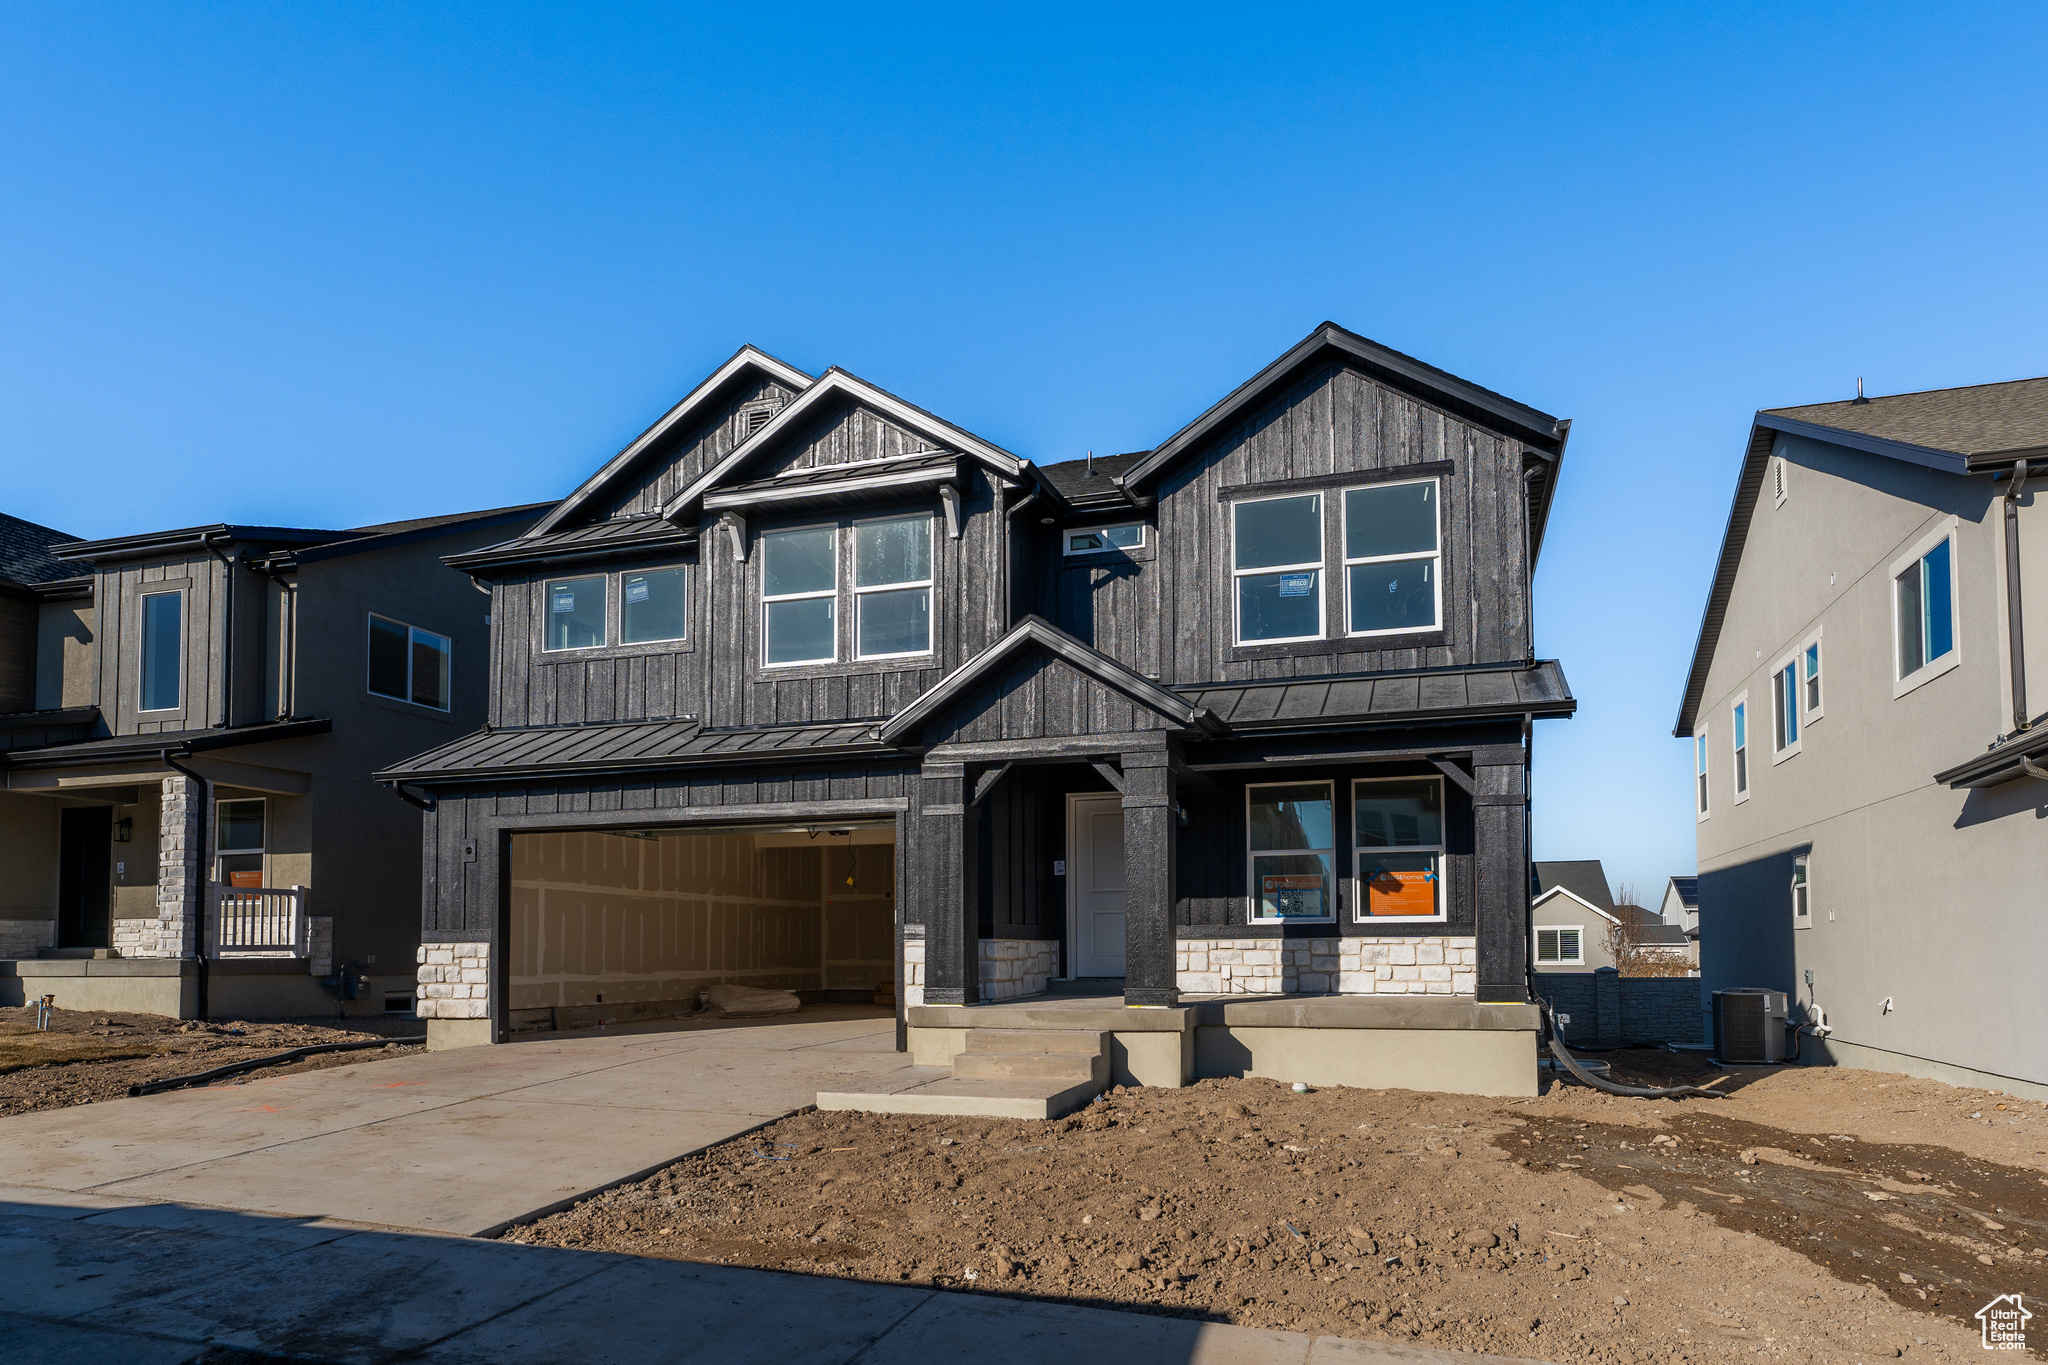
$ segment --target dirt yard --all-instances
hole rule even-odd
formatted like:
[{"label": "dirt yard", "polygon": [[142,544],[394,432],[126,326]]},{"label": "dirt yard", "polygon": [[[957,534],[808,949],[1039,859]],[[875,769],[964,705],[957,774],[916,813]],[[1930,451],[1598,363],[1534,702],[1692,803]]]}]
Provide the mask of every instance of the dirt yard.
[{"label": "dirt yard", "polygon": [[0,1009],[0,1116],[122,1097],[133,1084],[186,1075],[306,1045],[387,1037],[394,1040],[385,1048],[318,1055],[233,1078],[228,1083],[357,1063],[415,1052],[423,1046],[423,1026],[413,1018],[370,1016],[325,1022],[317,1020],[191,1022],[144,1014],[53,1011],[49,1031],[37,1031],[34,1007]]},{"label": "dirt yard", "polygon": [[[1540,1098],[1513,1101],[1395,1091],[1323,1090],[1301,1096],[1265,1080],[1209,1080],[1184,1090],[1120,1090],[1075,1116],[1048,1123],[803,1113],[506,1235],[517,1241],[1056,1299],[1130,1310],[1573,1362],[1719,1361],[1761,1356],[1819,1362],[1964,1358],[1980,1351],[1974,1311],[1999,1293],[2048,1294],[2048,1106],[1901,1077],[1842,1069],[1737,1071],[1727,1100],[1639,1101],[1552,1083]],[[1622,1080],[1723,1074],[1669,1053],[1609,1054]]]}]

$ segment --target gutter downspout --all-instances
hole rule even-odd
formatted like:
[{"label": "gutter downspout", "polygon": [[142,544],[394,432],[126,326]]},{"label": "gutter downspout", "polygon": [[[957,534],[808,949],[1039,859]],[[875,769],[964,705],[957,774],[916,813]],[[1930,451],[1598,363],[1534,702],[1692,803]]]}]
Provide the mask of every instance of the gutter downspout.
[{"label": "gutter downspout", "polygon": [[161,762],[196,782],[199,787],[199,805],[196,855],[199,875],[198,902],[195,929],[195,950],[198,966],[196,982],[196,1016],[203,1021],[209,1016],[209,964],[205,948],[206,920],[211,907],[211,879],[208,852],[209,817],[212,805],[210,781],[180,761],[169,748],[161,752]]},{"label": "gutter downspout", "polygon": [[2026,696],[2026,686],[2021,586],[2022,582],[2018,522],[2018,502],[2028,476],[2028,461],[2023,458],[2015,462],[2004,497],[2004,507],[2009,645],[2011,660],[2011,683],[2016,734],[2030,731],[2031,721]]}]

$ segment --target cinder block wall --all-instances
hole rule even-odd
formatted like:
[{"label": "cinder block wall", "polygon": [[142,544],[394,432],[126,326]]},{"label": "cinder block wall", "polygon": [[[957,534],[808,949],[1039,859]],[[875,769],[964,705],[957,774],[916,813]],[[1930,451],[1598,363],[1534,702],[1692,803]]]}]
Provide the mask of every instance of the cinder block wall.
[{"label": "cinder block wall", "polygon": [[[1551,1003],[1554,1010],[1571,1015],[1571,1022],[1561,1029],[1567,1045],[1601,1046],[1704,1042],[1699,977],[1641,978],[1621,977],[1611,969],[1581,973],[1541,973],[1536,976],[1536,992]],[[1607,1018],[1607,1012],[1618,997],[1618,1019]],[[1606,991],[1598,988],[1602,975],[1612,978]]]}]

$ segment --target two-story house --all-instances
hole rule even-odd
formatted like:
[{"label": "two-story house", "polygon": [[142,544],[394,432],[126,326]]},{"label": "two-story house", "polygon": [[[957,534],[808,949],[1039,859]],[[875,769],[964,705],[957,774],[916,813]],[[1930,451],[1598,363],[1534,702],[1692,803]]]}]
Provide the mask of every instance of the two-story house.
[{"label": "two-story house", "polygon": [[0,1001],[53,995],[63,1008],[152,1011],[181,1017],[295,1015],[335,1012],[411,1008],[419,854],[416,820],[370,780],[375,768],[482,722],[489,602],[440,557],[518,532],[544,508],[505,509],[338,531],[216,524],[86,542],[12,518],[0,519],[8,583],[0,583],[0,701]]},{"label": "two-story house", "polygon": [[941,1066],[1008,1004],[1056,989],[1103,992],[1117,1075],[1162,1085],[1229,1071],[1527,1094],[1535,1084],[1535,1016],[1527,987],[1527,779],[1532,721],[1574,709],[1558,665],[1533,658],[1530,585],[1569,424],[1326,323],[1154,450],[1039,465],[835,367],[818,377],[745,347],[521,537],[449,561],[493,588],[490,725],[381,774],[429,810],[419,990],[434,1046],[495,1042],[522,1028],[676,1013],[718,982],[817,992],[895,990],[902,1046]]},{"label": "two-story house", "polygon": [[2041,688],[2048,675],[2048,521],[2030,487],[2048,459],[2048,378],[1759,411],[1755,416],[1675,733],[1687,741],[1696,822],[1703,1012],[1716,988],[1765,987],[1792,995],[1797,1016],[1825,1029],[1802,1040],[1805,1057],[2048,1096],[2048,1004],[2038,986],[2048,944],[2048,724],[2043,724]]}]

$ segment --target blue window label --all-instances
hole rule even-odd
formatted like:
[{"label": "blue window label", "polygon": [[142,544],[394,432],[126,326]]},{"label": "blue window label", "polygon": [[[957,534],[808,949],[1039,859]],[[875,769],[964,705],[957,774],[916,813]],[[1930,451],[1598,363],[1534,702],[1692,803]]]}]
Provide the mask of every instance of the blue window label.
[{"label": "blue window label", "polygon": [[649,595],[649,584],[643,581],[638,582],[630,582],[626,585],[625,600],[629,603],[641,602],[647,600]]},{"label": "blue window label", "polygon": [[1280,574],[1279,583],[1279,596],[1283,598],[1294,597],[1305,597],[1313,594],[1313,575],[1309,573]]},{"label": "blue window label", "polygon": [[558,593],[553,598],[552,611],[556,613],[569,613],[575,610],[575,598],[573,593]]}]

